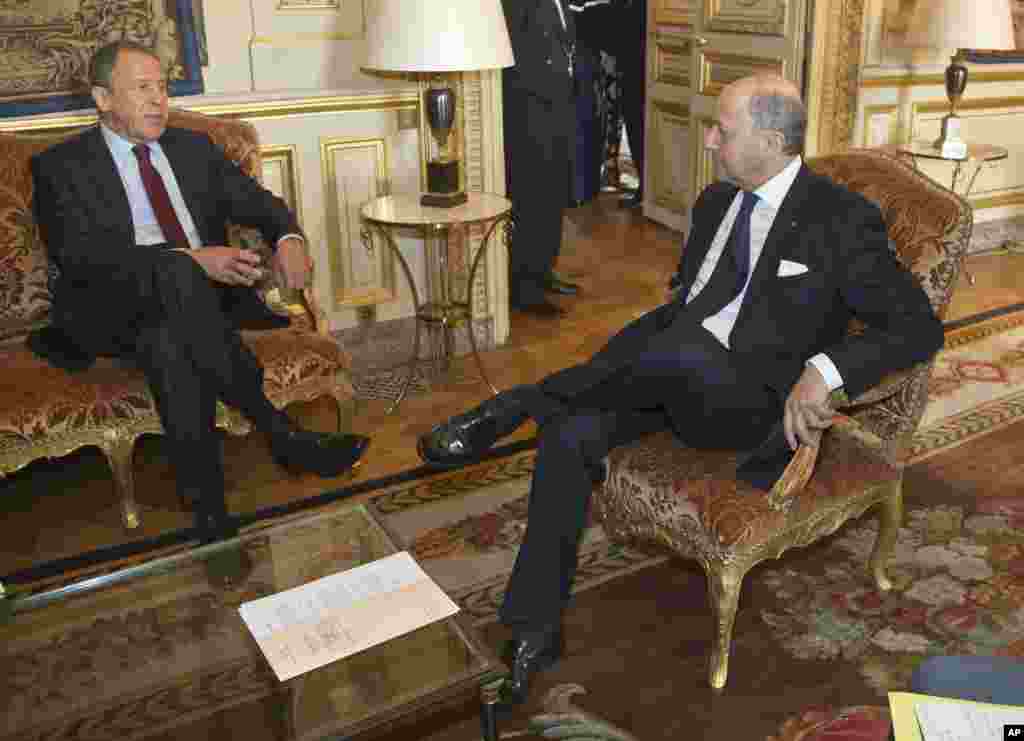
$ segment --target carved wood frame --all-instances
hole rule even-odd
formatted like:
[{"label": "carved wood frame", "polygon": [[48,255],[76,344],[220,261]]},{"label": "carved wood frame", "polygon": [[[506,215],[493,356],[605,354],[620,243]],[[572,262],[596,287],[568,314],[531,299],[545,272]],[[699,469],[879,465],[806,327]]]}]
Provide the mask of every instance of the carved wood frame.
[{"label": "carved wood frame", "polygon": [[855,124],[862,58],[865,0],[814,0],[811,19],[813,37],[807,85],[808,125],[806,155],[812,156],[841,151],[851,146]]}]

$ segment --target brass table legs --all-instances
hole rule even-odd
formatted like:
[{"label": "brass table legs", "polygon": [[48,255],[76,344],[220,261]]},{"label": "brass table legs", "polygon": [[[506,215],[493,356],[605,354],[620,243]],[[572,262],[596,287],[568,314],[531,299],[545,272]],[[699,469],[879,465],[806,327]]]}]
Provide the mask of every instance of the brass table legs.
[{"label": "brass table legs", "polygon": [[413,340],[412,353],[407,363],[408,371],[403,385],[387,410],[388,415],[393,413],[408,393],[414,380],[419,362],[422,325],[438,326],[443,334],[441,352],[442,367],[447,371],[454,351],[454,328],[461,325],[466,327],[472,353],[481,377],[494,394],[498,393],[497,388],[491,383],[480,355],[473,327],[473,285],[481,259],[489,248],[498,225],[510,217],[504,215],[494,220],[489,226],[469,271],[465,298],[461,300],[452,296],[451,275],[449,261],[449,224],[436,224],[428,227],[441,235],[438,296],[432,300],[421,302],[410,267],[398,247],[387,225],[372,222],[399,263],[411,293],[416,310],[416,327]]}]

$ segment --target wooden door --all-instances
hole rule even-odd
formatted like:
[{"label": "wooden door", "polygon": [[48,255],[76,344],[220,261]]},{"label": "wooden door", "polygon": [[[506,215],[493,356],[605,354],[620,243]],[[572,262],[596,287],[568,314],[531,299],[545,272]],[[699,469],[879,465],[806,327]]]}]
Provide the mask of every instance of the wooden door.
[{"label": "wooden door", "polygon": [[703,146],[704,134],[713,121],[715,101],[721,89],[730,82],[756,72],[772,72],[802,84],[807,0],[651,0],[648,7],[647,82],[645,118],[647,150],[645,154],[644,215],[677,230],[687,229],[690,207],[699,192],[716,177],[713,159]]}]

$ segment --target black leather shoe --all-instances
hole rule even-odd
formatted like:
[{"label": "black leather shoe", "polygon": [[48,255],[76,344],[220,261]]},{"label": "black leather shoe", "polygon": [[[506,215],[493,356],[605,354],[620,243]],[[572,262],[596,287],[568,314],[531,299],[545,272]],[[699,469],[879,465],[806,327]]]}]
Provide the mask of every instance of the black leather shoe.
[{"label": "black leather shoe", "polygon": [[271,450],[276,460],[284,467],[295,472],[311,472],[323,477],[336,477],[358,466],[361,458],[370,443],[370,438],[364,436],[345,433],[321,433],[293,427],[282,432],[271,435]]},{"label": "black leather shoe", "polygon": [[485,401],[473,409],[433,427],[429,432],[418,439],[417,450],[422,460],[429,465],[439,468],[454,468],[478,461],[485,456],[498,438],[510,433],[526,419],[526,412],[505,392]]},{"label": "black leather shoe", "polygon": [[634,190],[628,192],[621,197],[619,201],[619,206],[623,208],[636,208],[641,206],[643,202],[643,193],[638,190]]},{"label": "black leather shoe", "polygon": [[550,272],[545,279],[545,290],[548,292],[562,295],[575,296],[579,294],[579,288],[578,284],[566,281],[553,272]]},{"label": "black leather shoe", "polygon": [[518,705],[526,700],[533,678],[537,673],[550,667],[562,657],[564,650],[561,629],[551,632],[521,637],[507,642],[502,655],[503,660],[509,668],[510,674],[504,681],[499,691],[499,701],[505,705]]},{"label": "black leather shoe", "polygon": [[541,318],[557,318],[565,315],[565,310],[555,304],[545,301],[526,303],[515,302],[511,303],[512,310],[532,315]]}]

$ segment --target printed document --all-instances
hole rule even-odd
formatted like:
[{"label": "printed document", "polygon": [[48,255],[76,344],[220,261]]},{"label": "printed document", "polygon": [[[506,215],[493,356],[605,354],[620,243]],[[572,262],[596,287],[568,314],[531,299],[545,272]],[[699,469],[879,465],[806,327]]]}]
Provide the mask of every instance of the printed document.
[{"label": "printed document", "polygon": [[906,692],[889,692],[889,699],[896,741],[1003,741],[1003,725],[1024,723],[1024,707],[1018,707],[946,698]]},{"label": "printed document", "polygon": [[407,551],[403,551],[367,564],[337,573],[282,592],[242,604],[239,609],[242,618],[281,682],[455,614],[459,608],[422,569]]}]

